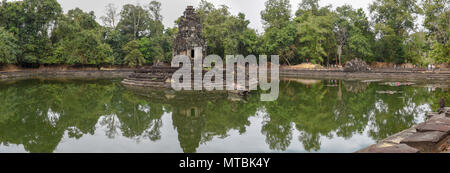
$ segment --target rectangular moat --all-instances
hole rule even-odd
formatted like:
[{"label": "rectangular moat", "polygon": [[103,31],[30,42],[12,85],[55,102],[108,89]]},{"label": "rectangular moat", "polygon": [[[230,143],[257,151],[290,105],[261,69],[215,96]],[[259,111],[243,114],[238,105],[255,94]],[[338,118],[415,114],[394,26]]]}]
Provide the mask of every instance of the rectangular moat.
[{"label": "rectangular moat", "polygon": [[89,80],[67,79],[40,79],[5,80],[0,81],[0,135],[0,152],[118,152],[184,152],[188,153],[219,152],[246,152],[262,153],[283,152],[287,153],[326,152],[351,153],[372,145],[397,133],[410,128],[425,121],[427,113],[437,111],[441,97],[450,100],[448,82],[424,83],[417,81],[353,80],[284,78],[280,84],[280,97],[274,102],[260,102],[261,91],[253,92],[245,97],[233,97],[226,93],[176,92],[169,90],[144,90],[126,87],[121,84],[122,79],[95,79]]}]

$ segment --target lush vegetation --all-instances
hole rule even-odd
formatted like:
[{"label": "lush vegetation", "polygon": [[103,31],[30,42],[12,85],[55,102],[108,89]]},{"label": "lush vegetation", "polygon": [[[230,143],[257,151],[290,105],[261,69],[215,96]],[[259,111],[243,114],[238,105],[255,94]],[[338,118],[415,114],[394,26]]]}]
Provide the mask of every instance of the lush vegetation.
[{"label": "lush vegetation", "polygon": [[[197,10],[203,24],[203,34],[208,44],[208,54],[217,54],[223,56],[229,54],[279,54],[283,64],[298,64],[306,61],[323,64],[339,64],[354,58],[360,58],[368,62],[411,63],[422,65],[433,63],[450,63],[450,0],[375,0],[369,7],[371,18],[361,9],[355,9],[348,5],[335,8],[329,6],[319,7],[319,0],[303,0],[299,5],[293,17],[289,0],[267,0],[261,15],[265,31],[260,33],[248,27],[250,23],[242,12],[236,15],[231,14],[228,7],[224,5],[217,7],[205,0],[201,0]],[[98,23],[94,12],[85,12],[78,8],[71,10],[64,14],[60,5],[56,0],[36,0],[10,1],[3,0],[0,4],[0,64],[16,64],[27,67],[52,64],[87,65],[122,65],[137,66],[159,62],[170,62],[172,55],[172,42],[178,27],[168,28],[162,24],[161,3],[154,1],[144,5],[126,4],[120,12],[113,4],[106,5],[106,15],[99,18],[102,24]],[[424,16],[424,24],[418,24],[418,16]]]}]

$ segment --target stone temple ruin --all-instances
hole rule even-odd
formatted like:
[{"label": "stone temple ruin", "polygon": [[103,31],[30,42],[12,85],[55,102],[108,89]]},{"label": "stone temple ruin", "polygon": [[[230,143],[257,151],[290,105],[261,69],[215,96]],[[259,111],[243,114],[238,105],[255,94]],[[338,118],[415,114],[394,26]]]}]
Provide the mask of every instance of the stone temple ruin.
[{"label": "stone temple ruin", "polygon": [[178,55],[184,55],[188,56],[192,58],[199,57],[206,57],[207,44],[205,40],[202,35],[202,25],[200,19],[196,14],[195,10],[192,6],[188,6],[185,11],[179,22],[178,26],[179,31],[174,40],[173,45],[173,55],[174,57]]},{"label": "stone temple ruin", "polygon": [[[179,23],[179,29],[178,33],[174,39],[173,46],[173,57],[180,55],[185,55],[191,58],[200,57],[204,58],[206,54],[206,42],[202,35],[202,25],[200,19],[196,14],[195,10],[192,6],[188,6],[185,11]],[[136,70],[135,73],[131,74],[129,77],[122,81],[122,83],[128,86],[149,87],[166,88],[170,88],[172,84],[170,84],[172,75],[178,70],[178,68],[154,66],[150,68]]]},{"label": "stone temple ruin", "polygon": [[[196,14],[195,10],[192,6],[188,6],[185,11],[179,23],[179,29],[178,33],[174,39],[173,46],[173,56],[181,55],[185,55],[191,58],[191,62],[195,58],[202,58],[206,57],[207,44],[202,35],[202,25],[200,19]],[[122,81],[122,84],[128,87],[136,87],[149,89],[152,88],[163,88],[167,89],[171,88],[172,76],[179,68],[159,66],[155,66],[137,70],[127,78]],[[224,92],[233,93],[239,95],[244,95],[248,94],[248,90],[238,91],[226,91]],[[203,75],[205,75],[208,71],[203,68]],[[192,81],[195,81],[194,75],[192,75]],[[224,87],[226,87],[226,81],[223,81]],[[247,82],[245,87],[249,87],[249,82]],[[247,78],[248,80],[248,72],[246,72]],[[236,73],[235,73],[235,79],[237,78]],[[224,76],[226,75],[224,70]],[[213,80],[217,80],[214,77]],[[235,83],[232,85],[236,85],[236,81]]]}]

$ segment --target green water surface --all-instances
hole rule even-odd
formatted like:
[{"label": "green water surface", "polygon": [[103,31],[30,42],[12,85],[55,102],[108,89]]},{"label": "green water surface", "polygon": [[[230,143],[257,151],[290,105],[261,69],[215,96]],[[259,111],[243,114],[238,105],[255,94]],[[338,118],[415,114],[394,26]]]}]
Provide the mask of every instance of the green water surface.
[{"label": "green water surface", "polygon": [[249,153],[272,152],[352,152],[373,144],[377,141],[424,121],[426,113],[439,107],[439,99],[443,97],[450,101],[449,91],[447,85],[415,84],[387,83],[383,81],[357,81],[288,79],[281,82],[279,99],[273,102],[260,102],[260,91],[254,92],[245,99],[223,93],[184,93],[162,90],[145,90],[125,87],[120,83],[121,79],[105,80],[62,80],[28,79],[30,80],[0,81],[0,152],[143,152],[147,153],[162,152],[242,152]]}]

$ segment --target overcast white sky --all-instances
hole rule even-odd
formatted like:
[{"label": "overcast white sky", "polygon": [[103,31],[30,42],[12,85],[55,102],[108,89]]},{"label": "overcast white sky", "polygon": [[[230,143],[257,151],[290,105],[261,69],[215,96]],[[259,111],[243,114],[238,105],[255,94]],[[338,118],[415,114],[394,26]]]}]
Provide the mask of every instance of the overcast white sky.
[{"label": "overcast white sky", "polygon": [[[264,4],[266,0],[207,0],[217,6],[224,4],[230,7],[230,11],[235,15],[241,12],[245,14],[246,18],[250,20],[250,27],[257,29],[260,33],[263,29],[262,22],[261,23],[260,13],[264,8]],[[147,4],[152,0],[58,0],[65,12],[71,9],[78,7],[85,11],[94,11],[98,19],[105,14],[105,6],[110,3],[115,4],[119,9],[125,4],[134,4],[138,3],[143,4]],[[182,14],[187,5],[193,5],[194,7],[198,6],[200,0],[158,0],[162,5],[163,24],[167,27],[171,27],[174,25],[174,21]],[[321,0],[319,5],[323,6],[331,4],[334,8],[346,4],[352,5],[355,8],[363,8],[368,15],[368,5],[374,0]],[[290,0],[292,5],[292,11],[295,12],[301,0]]]}]

